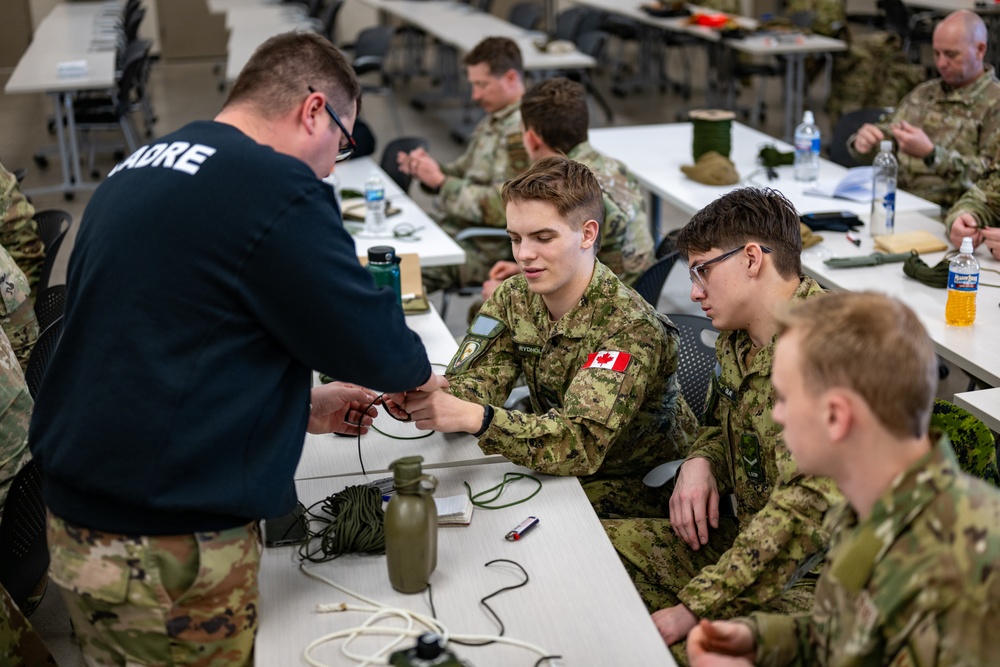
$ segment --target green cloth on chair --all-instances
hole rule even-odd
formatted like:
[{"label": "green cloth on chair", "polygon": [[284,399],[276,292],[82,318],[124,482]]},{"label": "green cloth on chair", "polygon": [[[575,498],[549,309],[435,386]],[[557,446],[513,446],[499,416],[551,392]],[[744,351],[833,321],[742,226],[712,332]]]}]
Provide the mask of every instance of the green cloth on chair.
[{"label": "green cloth on chair", "polygon": [[936,399],[930,421],[931,428],[942,431],[948,435],[961,467],[966,472],[1000,487],[1000,475],[998,471],[996,445],[992,432],[985,423],[966,410],[942,399]]}]

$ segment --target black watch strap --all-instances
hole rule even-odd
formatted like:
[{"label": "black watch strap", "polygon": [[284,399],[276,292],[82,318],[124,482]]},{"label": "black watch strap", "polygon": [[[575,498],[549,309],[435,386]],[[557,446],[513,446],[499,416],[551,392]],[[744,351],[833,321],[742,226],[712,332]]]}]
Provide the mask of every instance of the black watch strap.
[{"label": "black watch strap", "polygon": [[484,408],[484,415],[482,424],[479,430],[472,435],[475,437],[481,437],[487,430],[491,424],[494,416],[494,408],[488,404]]}]

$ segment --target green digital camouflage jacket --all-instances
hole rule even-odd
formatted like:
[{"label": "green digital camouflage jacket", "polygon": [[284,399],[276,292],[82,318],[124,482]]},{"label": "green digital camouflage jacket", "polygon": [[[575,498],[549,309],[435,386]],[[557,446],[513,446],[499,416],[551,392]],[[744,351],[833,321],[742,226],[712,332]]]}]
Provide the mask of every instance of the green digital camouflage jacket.
[{"label": "green digital camouflage jacket", "polygon": [[39,336],[39,328],[30,296],[30,289],[27,278],[4,248],[0,246],[0,325],[3,329],[23,371],[25,371],[30,354]]},{"label": "green digital camouflage jacket", "polygon": [[757,640],[757,665],[895,667],[945,665],[952,667],[984,667],[1000,660],[1000,636],[994,624],[1000,616],[1000,491],[960,471],[946,436],[939,438],[934,449],[899,476],[875,504],[869,517],[862,521],[848,504],[829,514],[828,529],[833,536],[828,558],[816,590],[812,614],[793,616],[754,614],[740,621],[749,624]]},{"label": "green digital camouflage jacket", "polygon": [[[775,399],[770,377],[776,339],[758,352],[748,369],[743,362],[752,343],[744,329],[722,333],[716,341],[718,364],[706,413],[709,425],[703,427],[687,458],[707,458],[722,495],[734,491],[737,500],[739,533],[731,548],[713,565],[706,567],[678,593],[678,597],[695,615],[712,618],[714,609],[737,600],[759,604],[777,597],[792,583],[814,567],[828,543],[828,535],[821,525],[826,512],[843,498],[830,479],[805,476],[799,472],[781,436],[781,428],[771,417]],[[823,289],[811,278],[804,278],[793,297],[793,301],[820,295]],[[753,585],[755,600],[748,600],[746,590]]]},{"label": "green digital camouflage jacket", "polygon": [[523,141],[519,101],[482,119],[475,129],[464,153],[456,161],[440,166],[446,178],[439,190],[435,203],[434,217],[448,233],[455,235],[464,228],[478,226],[503,228],[506,224],[505,210],[500,199],[500,190],[503,184],[526,170],[530,164]]},{"label": "green digital camouflage jacket", "polygon": [[636,178],[624,164],[595,150],[588,141],[584,141],[568,152],[567,157],[588,167],[595,174],[604,195],[605,219],[601,229],[601,243],[597,258],[627,284],[631,286],[654,261],[654,244],[646,210],[645,197]]},{"label": "green digital camouflage jacket", "polygon": [[10,488],[10,484],[16,474],[30,459],[27,443],[28,429],[33,407],[33,402],[26,385],[24,376],[6,336],[0,330],[0,514]]},{"label": "green digital camouflage jacket", "polygon": [[[898,187],[947,208],[952,206],[982,176],[994,159],[1000,146],[1000,84],[991,65],[986,65],[986,71],[975,82],[955,90],[938,78],[920,84],[901,101],[894,111],[876,125],[891,139],[890,126],[903,120],[923,130],[935,145],[933,162],[929,167],[924,160],[896,152],[899,163]],[[878,151],[878,145],[862,156],[853,148],[854,136],[848,140],[848,148],[859,161],[870,163]]]},{"label": "green digital camouflage jacket", "polygon": [[[597,262],[592,280],[577,306],[553,324],[541,296],[530,292],[522,275],[506,280],[483,306],[447,371],[451,393],[468,401],[495,406],[495,417],[478,442],[485,453],[502,455],[514,462],[548,474],[586,476],[598,478],[643,476],[652,466],[683,456],[696,429],[696,419],[681,395],[676,373],[679,339],[676,327],[619,280],[608,268]],[[501,407],[522,371],[529,386],[533,415]],[[474,335],[474,330],[485,331],[484,322],[493,329],[485,335]]]},{"label": "green digital camouflage jacket", "polygon": [[0,165],[0,246],[4,247],[27,277],[31,290],[35,289],[40,278],[45,256],[45,247],[38,235],[37,224],[33,219],[35,210],[20,191],[15,175]]}]

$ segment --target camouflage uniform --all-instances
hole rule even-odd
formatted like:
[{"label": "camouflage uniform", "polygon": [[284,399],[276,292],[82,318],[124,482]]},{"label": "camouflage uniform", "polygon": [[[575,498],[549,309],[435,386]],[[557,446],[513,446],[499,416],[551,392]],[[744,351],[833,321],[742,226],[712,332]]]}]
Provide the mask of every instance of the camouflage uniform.
[{"label": "camouflage uniform", "polygon": [[993,625],[1000,614],[1000,494],[998,490],[960,472],[946,437],[942,437],[932,451],[899,476],[880,498],[867,518],[861,521],[849,505],[830,513],[826,525],[833,536],[827,562],[815,592],[815,603],[810,613],[796,616],[753,615],[746,621],[757,639],[757,666],[795,665],[802,666],[864,665],[871,667],[943,665],[975,667],[996,664],[1000,651],[1000,636]]},{"label": "camouflage uniform", "polygon": [[[676,375],[679,340],[677,328],[597,261],[594,275],[578,305],[553,324],[541,296],[529,291],[523,275],[505,280],[483,307],[447,371],[451,393],[466,400],[494,406],[495,416],[478,443],[486,454],[501,454],[514,462],[547,474],[579,476],[597,513],[608,516],[661,516],[667,499],[641,485],[641,478],[651,467],[684,455],[698,424],[682,397]],[[522,371],[530,389],[532,415],[501,407]],[[592,356],[615,351],[631,355],[623,368],[582,368]],[[482,321],[502,323],[490,335],[478,336],[474,332]]]},{"label": "camouflage uniform", "polygon": [[258,620],[257,574],[260,561],[260,539],[255,523],[222,531],[200,532],[186,535],[137,537],[112,534],[73,525],[49,514],[48,541],[51,558],[49,578],[59,586],[79,640],[89,661],[98,660],[103,664],[171,664],[202,667],[252,664],[252,651]]},{"label": "camouflage uniform", "polygon": [[26,385],[24,376],[6,336],[0,330],[0,518],[12,479],[17,473],[31,458],[27,445],[29,424],[33,407],[33,402]]},{"label": "camouflage uniform", "polygon": [[[989,167],[1000,147],[1000,84],[991,65],[986,65],[986,71],[975,82],[955,90],[938,78],[919,85],[899,103],[896,109],[876,125],[891,139],[890,125],[905,121],[923,130],[934,143],[934,164],[928,167],[924,160],[896,152],[899,163],[898,185],[902,189],[948,208],[955,203]],[[870,163],[879,150],[877,146],[863,156],[853,148],[853,135],[848,141],[849,150],[856,159]]]},{"label": "camouflage uniform", "polygon": [[21,367],[22,371],[26,371],[29,356],[39,336],[39,329],[30,296],[30,290],[27,279],[6,250],[0,246],[0,325],[5,333]]},{"label": "camouflage uniform", "polygon": [[632,285],[654,261],[654,245],[646,212],[645,197],[635,177],[624,164],[595,150],[588,141],[584,141],[568,152],[567,157],[588,167],[595,174],[604,195],[605,219],[601,229],[601,242],[597,257],[603,264],[607,266],[626,284]]},{"label": "camouflage uniform", "polygon": [[815,16],[812,23],[809,27],[812,33],[832,37],[837,37],[846,24],[845,2],[841,0],[789,0],[785,3],[783,13],[787,16],[802,12],[814,12]]},{"label": "camouflage uniform", "polygon": [[32,219],[36,211],[21,192],[15,175],[0,165],[0,245],[6,249],[27,277],[33,300],[35,289],[39,281],[45,258],[45,248],[38,234],[37,223]]},{"label": "camouflage uniform", "polygon": [[[770,377],[775,341],[759,351],[748,369],[743,362],[752,342],[744,329],[721,333],[715,345],[719,362],[707,411],[708,421],[687,457],[708,459],[722,496],[734,491],[737,501],[736,525],[724,519],[706,547],[694,552],[674,534],[667,519],[604,521],[605,528],[650,611],[683,603],[698,617],[727,618],[761,608],[785,613],[809,610],[815,577],[808,573],[815,564],[813,558],[824,551],[829,537],[821,527],[823,516],[832,505],[843,500],[832,481],[800,475],[781,437],[780,426],[771,419],[774,396]],[[807,299],[823,292],[813,279],[804,277],[792,300]]]},{"label": "camouflage uniform", "polygon": [[4,665],[12,667],[53,667],[57,664],[40,638],[23,613],[17,606],[4,587],[0,584],[0,656],[4,657]]},{"label": "camouflage uniform", "polygon": [[[530,162],[523,142],[519,101],[483,118],[476,128],[463,155],[454,162],[440,166],[446,178],[439,190],[432,216],[448,234],[454,237],[462,230],[472,227],[488,227],[504,229],[506,225],[505,209],[500,198],[500,189],[504,183],[526,170]],[[511,259],[510,242],[506,239],[465,241],[460,244],[466,252],[466,264],[460,267],[431,267],[422,271],[427,293],[452,286],[482,283],[487,279],[490,268],[498,261]]]}]

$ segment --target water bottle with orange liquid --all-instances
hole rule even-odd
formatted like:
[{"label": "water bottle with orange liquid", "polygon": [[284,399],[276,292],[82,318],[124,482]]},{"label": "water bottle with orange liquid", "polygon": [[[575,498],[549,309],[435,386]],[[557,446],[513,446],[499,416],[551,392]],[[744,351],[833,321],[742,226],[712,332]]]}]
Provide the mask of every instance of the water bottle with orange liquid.
[{"label": "water bottle with orange liquid", "polygon": [[976,298],[980,269],[978,262],[973,255],[972,237],[965,237],[962,241],[959,254],[951,260],[949,268],[948,285],[948,295],[945,316],[948,325],[966,326],[973,324],[976,313]]}]

